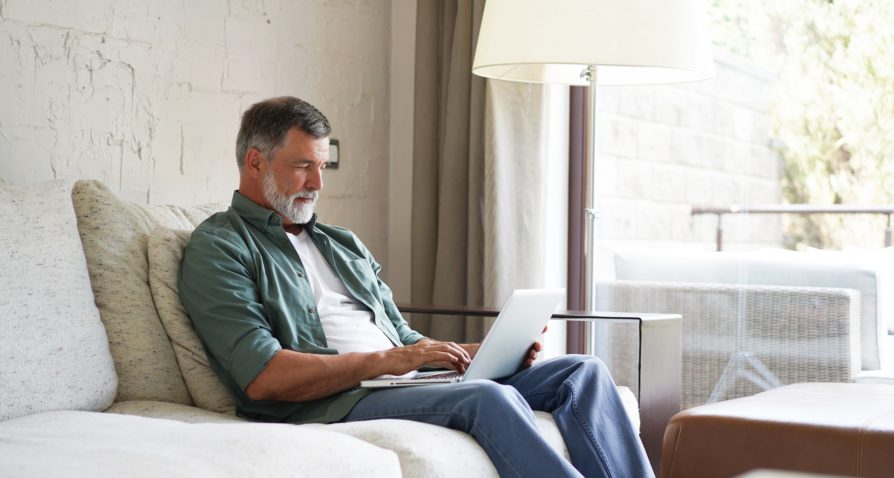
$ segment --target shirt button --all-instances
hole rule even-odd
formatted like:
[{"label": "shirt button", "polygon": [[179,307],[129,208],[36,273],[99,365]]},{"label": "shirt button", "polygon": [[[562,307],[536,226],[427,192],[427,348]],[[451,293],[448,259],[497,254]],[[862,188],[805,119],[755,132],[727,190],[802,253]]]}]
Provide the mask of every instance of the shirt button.
[{"label": "shirt button", "polygon": [[314,307],[312,306],[307,306],[307,309],[308,313],[313,314],[314,312]]},{"label": "shirt button", "polygon": [[297,276],[302,278],[304,277],[304,273],[300,271],[298,273],[297,271]]}]

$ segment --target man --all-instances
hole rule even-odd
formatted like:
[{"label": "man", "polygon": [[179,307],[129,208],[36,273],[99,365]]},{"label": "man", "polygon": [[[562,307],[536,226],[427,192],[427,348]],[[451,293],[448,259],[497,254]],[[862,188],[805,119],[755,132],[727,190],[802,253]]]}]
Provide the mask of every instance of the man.
[{"label": "man", "polygon": [[[522,370],[500,381],[479,380],[453,384],[374,390],[359,388],[360,381],[386,374],[401,375],[430,364],[465,371],[478,346],[431,340],[411,329],[394,306],[390,289],[376,277],[380,268],[362,242],[348,230],[318,222],[314,210],[328,153],[330,127],[327,119],[313,106],[296,98],[284,97],[262,101],[245,111],[236,143],[240,182],[229,210],[212,216],[196,229],[184,253],[180,278],[181,298],[207,351],[210,363],[234,397],[239,415],[255,420],[298,423],[351,421],[390,418],[413,420],[461,430],[473,436],[488,454],[501,476],[581,476],[643,477],[652,475],[643,448],[625,413],[612,380],[603,365],[594,357],[566,356],[531,367],[541,345],[535,343]],[[573,465],[552,450],[539,434],[531,410],[551,411],[568,447]]]}]

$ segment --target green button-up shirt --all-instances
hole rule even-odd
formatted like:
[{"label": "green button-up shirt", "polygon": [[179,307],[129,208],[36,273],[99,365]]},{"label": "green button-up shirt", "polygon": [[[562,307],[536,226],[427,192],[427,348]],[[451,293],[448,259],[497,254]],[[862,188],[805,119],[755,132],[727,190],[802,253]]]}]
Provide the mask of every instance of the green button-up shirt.
[{"label": "green button-up shirt", "polygon": [[[229,210],[214,215],[198,226],[184,252],[179,281],[181,299],[206,350],[210,364],[229,390],[236,403],[238,414],[254,420],[297,422],[330,422],[342,419],[358,400],[368,393],[367,389],[357,388],[325,398],[308,402],[256,401],[249,399],[244,391],[280,349],[317,354],[337,354],[336,350],[328,347],[315,302],[302,262],[286,235],[281,218],[271,210],[262,207],[236,191]],[[390,289],[377,276],[380,269],[368,250],[352,232],[343,228],[317,223],[315,216],[304,229],[351,295],[370,310],[378,327],[395,346],[412,344],[424,337],[410,328],[395,306]]]}]

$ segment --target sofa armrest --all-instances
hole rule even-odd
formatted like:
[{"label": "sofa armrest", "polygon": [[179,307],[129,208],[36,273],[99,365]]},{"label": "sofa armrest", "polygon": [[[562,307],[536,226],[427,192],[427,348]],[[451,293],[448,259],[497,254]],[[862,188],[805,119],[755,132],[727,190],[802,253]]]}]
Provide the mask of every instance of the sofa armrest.
[{"label": "sofa armrest", "polygon": [[[634,359],[635,377],[629,382],[617,382],[631,387],[640,405],[641,437],[654,468],[657,469],[665,427],[671,417],[681,409],[681,316],[677,314],[647,313],[596,312],[561,310],[552,315],[552,320],[579,321],[606,326],[621,325],[626,329],[632,326],[637,330],[629,350],[634,356],[625,353],[622,357]],[[472,317],[497,317],[499,309],[479,307],[424,305],[402,303],[397,305],[401,313],[412,313]],[[606,361],[603,351],[596,347],[591,352]],[[593,332],[600,331],[597,325]]]}]

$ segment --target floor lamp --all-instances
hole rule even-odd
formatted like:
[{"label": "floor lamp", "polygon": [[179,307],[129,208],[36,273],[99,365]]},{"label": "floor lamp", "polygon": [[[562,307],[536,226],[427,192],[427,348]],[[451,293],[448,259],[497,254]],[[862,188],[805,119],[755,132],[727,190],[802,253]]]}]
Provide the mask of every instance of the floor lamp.
[{"label": "floor lamp", "polygon": [[473,73],[486,78],[535,83],[552,83],[588,86],[586,141],[587,153],[584,220],[585,309],[595,311],[595,251],[598,214],[596,206],[595,173],[596,85],[628,85],[684,82],[707,79],[713,75],[713,65],[703,0],[486,0],[472,69]]}]

